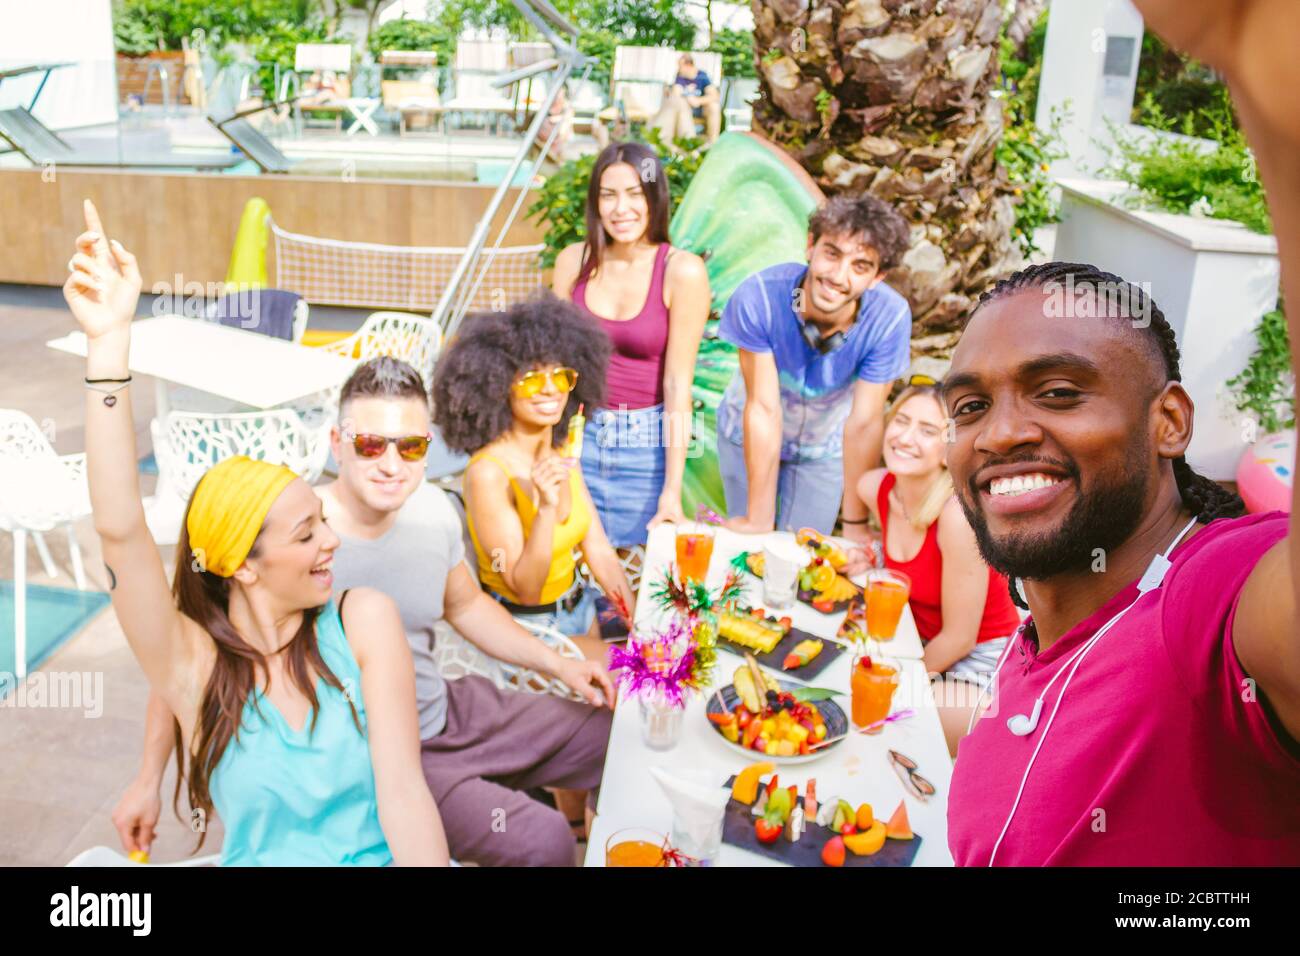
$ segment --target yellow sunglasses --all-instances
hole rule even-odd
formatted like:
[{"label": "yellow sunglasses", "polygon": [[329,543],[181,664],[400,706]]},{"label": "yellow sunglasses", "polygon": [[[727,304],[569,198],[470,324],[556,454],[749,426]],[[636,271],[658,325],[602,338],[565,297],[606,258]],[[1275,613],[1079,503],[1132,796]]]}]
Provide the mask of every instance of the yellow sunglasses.
[{"label": "yellow sunglasses", "polygon": [[576,386],[579,372],[569,367],[556,367],[549,370],[533,370],[524,374],[514,382],[512,387],[517,397],[526,398],[534,396],[543,390],[549,380],[559,392],[570,393]]}]

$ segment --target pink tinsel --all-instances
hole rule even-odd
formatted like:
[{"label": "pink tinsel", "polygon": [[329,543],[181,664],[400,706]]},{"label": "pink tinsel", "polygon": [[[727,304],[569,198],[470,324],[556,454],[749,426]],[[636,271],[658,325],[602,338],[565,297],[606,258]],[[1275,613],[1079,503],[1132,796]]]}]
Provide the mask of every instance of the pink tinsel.
[{"label": "pink tinsel", "polygon": [[684,707],[686,695],[694,689],[692,679],[695,660],[695,645],[692,632],[688,625],[674,618],[663,633],[646,636],[634,635],[628,639],[625,647],[611,646],[609,669],[618,672],[618,685],[622,696],[661,700],[674,707]]}]

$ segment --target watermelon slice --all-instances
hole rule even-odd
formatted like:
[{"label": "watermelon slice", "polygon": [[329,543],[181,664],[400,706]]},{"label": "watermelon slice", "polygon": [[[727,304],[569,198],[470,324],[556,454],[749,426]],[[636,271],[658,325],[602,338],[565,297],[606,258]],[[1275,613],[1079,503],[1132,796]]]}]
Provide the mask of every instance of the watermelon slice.
[{"label": "watermelon slice", "polygon": [[890,839],[905,840],[913,839],[914,835],[909,823],[908,816],[904,802],[902,800],[886,825],[886,837]]}]

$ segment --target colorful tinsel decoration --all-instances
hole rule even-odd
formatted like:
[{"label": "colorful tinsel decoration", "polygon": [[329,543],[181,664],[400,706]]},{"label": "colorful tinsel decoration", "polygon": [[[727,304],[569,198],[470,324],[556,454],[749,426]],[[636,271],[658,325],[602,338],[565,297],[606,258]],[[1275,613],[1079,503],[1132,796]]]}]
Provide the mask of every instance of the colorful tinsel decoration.
[{"label": "colorful tinsel decoration", "polygon": [[664,610],[673,610],[680,614],[688,616],[698,616],[737,599],[743,594],[744,588],[734,568],[730,569],[721,587],[716,595],[702,583],[693,580],[681,581],[673,564],[669,564],[662,579],[651,593],[651,599]]},{"label": "colorful tinsel decoration", "polygon": [[690,693],[703,689],[709,681],[708,668],[701,665],[694,621],[674,616],[662,632],[645,635],[633,634],[623,647],[611,646],[609,668],[617,673],[617,680],[621,696],[663,702],[675,707],[683,707]]}]

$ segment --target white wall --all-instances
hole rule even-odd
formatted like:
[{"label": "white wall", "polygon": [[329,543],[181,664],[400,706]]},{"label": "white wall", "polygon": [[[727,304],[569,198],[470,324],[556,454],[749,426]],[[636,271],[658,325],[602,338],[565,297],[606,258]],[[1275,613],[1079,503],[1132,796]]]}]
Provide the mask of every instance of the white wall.
[{"label": "white wall", "polygon": [[[118,119],[115,56],[111,16],[111,0],[0,0],[0,70],[36,63],[71,62],[75,65],[52,72],[33,113],[50,128],[59,129],[114,122]],[[0,108],[28,105],[44,74],[36,73],[0,82]]]},{"label": "white wall", "polygon": [[[1054,107],[1069,113],[1060,131],[1069,155],[1053,164],[1056,176],[1077,176],[1095,173],[1105,162],[1111,138],[1106,121],[1127,125],[1133,101],[1137,59],[1143,34],[1143,19],[1128,0],[1053,0],[1049,18],[1035,123],[1041,128],[1048,128]],[[1128,76],[1104,76],[1108,37],[1134,38],[1136,43]]]}]

